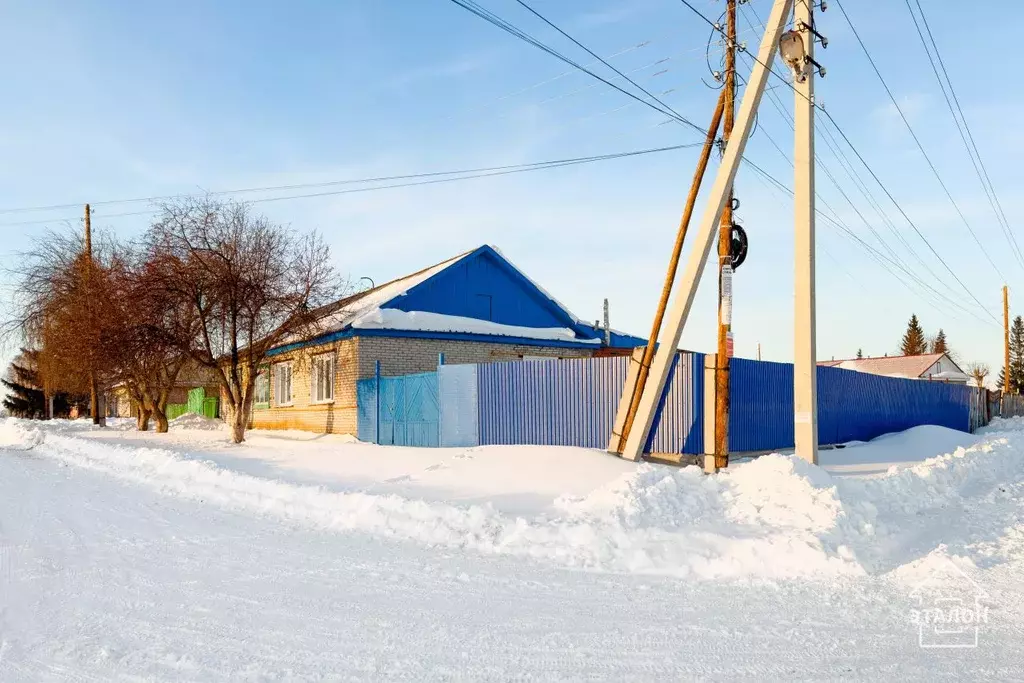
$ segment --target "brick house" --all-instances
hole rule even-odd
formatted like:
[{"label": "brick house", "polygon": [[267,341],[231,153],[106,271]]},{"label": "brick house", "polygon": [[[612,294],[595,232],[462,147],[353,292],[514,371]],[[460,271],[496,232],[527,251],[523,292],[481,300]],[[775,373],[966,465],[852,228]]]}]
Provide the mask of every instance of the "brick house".
[{"label": "brick house", "polygon": [[259,373],[251,427],[267,429],[298,429],[324,433],[357,433],[356,380],[374,376],[376,363],[385,377],[435,370],[441,353],[446,364],[483,363],[540,357],[584,357],[625,353],[646,340],[598,327],[581,321],[490,246],[485,245],[415,273],[345,298],[325,308],[315,333],[304,340],[273,349]]}]

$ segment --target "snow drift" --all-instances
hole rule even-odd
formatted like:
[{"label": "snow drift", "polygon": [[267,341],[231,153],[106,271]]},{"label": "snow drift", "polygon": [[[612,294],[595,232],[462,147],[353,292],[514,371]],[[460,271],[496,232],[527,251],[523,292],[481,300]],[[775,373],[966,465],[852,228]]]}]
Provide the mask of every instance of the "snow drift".
[{"label": "snow drift", "polygon": [[[940,545],[963,555],[1020,554],[1020,540],[1013,541],[1017,507],[1000,504],[1000,497],[1019,495],[1024,467],[1024,420],[997,422],[978,444],[867,480],[834,478],[824,470],[789,456],[771,455],[734,466],[710,478],[694,467],[679,469],[645,464],[585,496],[559,498],[554,513],[526,518],[504,514],[487,505],[463,506],[360,492],[338,492],[247,475],[165,450],[95,443],[56,428],[43,435],[14,419],[0,424],[0,447],[28,450],[63,463],[98,470],[172,496],[188,498],[324,530],[364,533],[429,545],[527,557],[574,567],[701,578],[752,578],[829,577],[886,572],[928,555]],[[978,536],[981,529],[1011,529],[1004,535]],[[984,516],[985,525],[963,523],[964,516]]]}]

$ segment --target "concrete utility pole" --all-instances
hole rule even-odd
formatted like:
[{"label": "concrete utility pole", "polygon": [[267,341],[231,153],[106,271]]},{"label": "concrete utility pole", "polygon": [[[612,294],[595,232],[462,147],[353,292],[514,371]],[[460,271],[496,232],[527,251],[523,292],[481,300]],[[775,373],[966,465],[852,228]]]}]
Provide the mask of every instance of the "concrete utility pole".
[{"label": "concrete utility pole", "polygon": [[794,86],[795,92],[795,142],[794,155],[795,177],[794,192],[795,226],[794,402],[795,451],[798,456],[814,464],[818,463],[818,432],[816,390],[815,239],[814,184],[814,72],[813,66],[814,42],[812,0],[796,0],[794,7],[794,30],[802,39],[804,56],[803,63],[798,65]]},{"label": "concrete utility pole", "polygon": [[1005,284],[1002,289],[1003,297],[1004,336],[1004,370],[1003,393],[1009,393],[1010,371],[1010,355],[1009,332],[1009,317],[1008,294],[1008,288]]},{"label": "concrete utility pole", "polygon": [[733,183],[769,73],[767,66],[771,64],[776,54],[780,34],[793,5],[793,0],[775,0],[736,119],[732,138],[726,149],[708,198],[693,248],[689,255],[682,280],[683,288],[675,297],[668,315],[668,327],[660,339],[648,380],[644,385],[634,421],[621,456],[634,461],[641,459],[693,301],[699,281],[712,247],[722,213],[729,200],[729,190]]},{"label": "concrete utility pole", "polygon": [[[710,463],[705,464],[705,470],[710,472],[728,466],[728,451],[730,393],[731,321],[733,304],[732,269],[732,233],[734,193],[730,184],[727,201],[720,220],[718,244],[719,262],[718,332],[715,377],[715,442],[713,451],[707,449],[709,453],[714,453],[714,468],[710,468]],[[727,0],[727,20],[725,56],[723,142],[728,144],[734,125],[734,112],[736,88],[735,70],[736,52],[736,0]]]}]

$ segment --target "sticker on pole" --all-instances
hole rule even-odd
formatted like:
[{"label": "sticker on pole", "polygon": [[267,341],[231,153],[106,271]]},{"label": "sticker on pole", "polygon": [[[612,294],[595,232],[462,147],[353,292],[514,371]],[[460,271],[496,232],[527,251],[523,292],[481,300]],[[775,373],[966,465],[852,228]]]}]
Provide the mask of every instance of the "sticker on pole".
[{"label": "sticker on pole", "polygon": [[726,345],[727,357],[731,358],[734,357],[734,347],[733,334],[730,330],[726,336]]},{"label": "sticker on pole", "polygon": [[721,286],[720,323],[726,325],[731,325],[732,297],[732,280],[733,270],[731,266],[724,265],[721,271]]}]

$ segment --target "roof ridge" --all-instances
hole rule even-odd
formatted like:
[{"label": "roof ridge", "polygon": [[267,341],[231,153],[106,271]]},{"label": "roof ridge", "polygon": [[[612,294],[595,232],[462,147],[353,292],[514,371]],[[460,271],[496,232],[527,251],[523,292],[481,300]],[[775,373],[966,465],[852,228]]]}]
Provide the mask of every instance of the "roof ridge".
[{"label": "roof ridge", "polygon": [[868,360],[901,359],[899,358],[920,358],[930,356],[935,356],[948,355],[948,352],[931,352],[931,353],[908,355],[902,354],[898,355],[878,356],[867,356],[860,358],[856,358],[832,359],[818,362],[842,362]]}]

